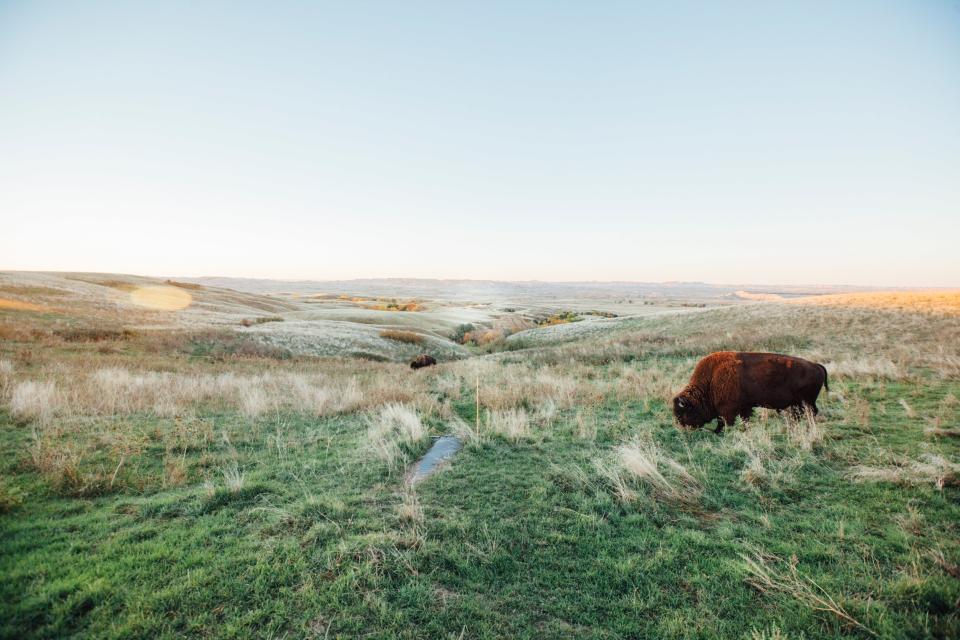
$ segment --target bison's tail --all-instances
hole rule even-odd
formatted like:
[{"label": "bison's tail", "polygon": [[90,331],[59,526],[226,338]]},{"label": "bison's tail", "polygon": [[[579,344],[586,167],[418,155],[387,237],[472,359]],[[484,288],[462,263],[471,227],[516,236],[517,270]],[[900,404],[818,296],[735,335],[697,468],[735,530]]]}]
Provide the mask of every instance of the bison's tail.
[{"label": "bison's tail", "polygon": [[818,363],[817,365],[823,372],[824,377],[823,384],[824,388],[829,392],[828,377],[828,373],[824,365]]}]

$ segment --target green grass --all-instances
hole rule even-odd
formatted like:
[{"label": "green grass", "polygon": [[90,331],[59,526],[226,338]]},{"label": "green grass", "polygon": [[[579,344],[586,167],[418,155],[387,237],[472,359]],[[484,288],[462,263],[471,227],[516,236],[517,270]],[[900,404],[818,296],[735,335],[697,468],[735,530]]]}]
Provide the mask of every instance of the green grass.
[{"label": "green grass", "polygon": [[[892,401],[875,398],[888,412],[866,432],[832,417],[826,453],[806,461],[782,487],[759,493],[738,480],[743,456],[717,449],[718,438],[707,432],[681,434],[658,412],[645,412],[639,405],[601,408],[601,435],[592,443],[574,438],[569,415],[542,441],[512,444],[496,439],[464,449],[453,466],[419,486],[424,521],[413,526],[398,519],[400,473],[390,473],[366,455],[359,418],[341,417],[317,421],[288,416],[252,424],[230,414],[211,418],[231,441],[188,453],[190,478],[209,477],[217,486],[212,492],[197,481],[178,488],[123,492],[82,499],[59,496],[18,463],[24,428],[3,417],[5,473],[27,494],[22,504],[0,518],[3,637],[61,637],[79,633],[105,637],[181,635],[297,637],[305,634],[392,637],[485,637],[739,637],[776,626],[789,637],[856,636],[865,634],[786,595],[765,595],[750,586],[741,555],[755,549],[789,561],[839,601],[858,620],[882,637],[956,637],[960,630],[955,607],[960,585],[928,556],[938,546],[955,561],[960,510],[955,489],[852,483],[844,478],[845,464],[831,457],[880,442],[911,452],[926,448],[917,428],[906,428]],[[644,431],[707,480],[699,509],[685,509],[647,499],[621,505],[592,472],[591,461],[624,436]],[[229,492],[218,469],[234,458],[246,475],[243,489]],[[907,516],[916,520],[915,532],[896,523]],[[956,385],[937,389],[934,395],[960,392]]]},{"label": "green grass", "polygon": [[[94,426],[120,420],[141,451],[115,472],[117,455],[111,444],[83,463],[87,471],[114,482],[79,494],[33,468],[28,454],[33,426],[0,413],[0,638],[106,637],[641,638],[847,637],[959,638],[960,493],[956,486],[853,481],[849,471],[856,465],[888,466],[935,453],[955,462],[960,452],[957,438],[931,439],[922,433],[932,415],[956,422],[960,382],[922,371],[902,380],[832,378],[833,395],[822,404],[824,440],[809,453],[791,444],[778,418],[752,426],[774,433],[768,482],[750,484],[741,477],[749,456],[736,446],[740,425],[723,436],[675,429],[662,397],[603,398],[590,406],[560,410],[549,427],[535,426],[533,438],[512,442],[493,436],[466,445],[451,466],[416,487],[422,517],[404,517],[403,468],[390,469],[370,453],[362,414],[316,417],[285,411],[251,419],[225,409],[182,420],[147,415],[86,417]],[[702,496],[683,502],[663,500],[635,482],[636,500],[618,501],[595,464],[612,457],[615,446],[636,437],[648,438],[692,473],[703,486]],[[622,366],[667,368],[697,354],[696,349],[649,335],[641,347],[584,364],[587,378],[614,378]],[[859,627],[790,590],[791,571],[817,594],[827,594]],[[470,377],[450,407],[470,426],[476,417]],[[762,588],[746,559],[760,557],[785,588]],[[577,411],[588,409],[597,421],[596,438],[578,438]],[[230,489],[222,472],[235,466],[243,475],[243,487]],[[446,432],[447,422],[434,415],[425,420],[434,436]],[[795,346],[808,339],[771,333],[765,339]],[[256,362],[228,360],[218,366],[249,370]],[[425,440],[405,450],[410,461],[429,446]],[[522,360],[539,356],[520,350],[507,357]],[[181,481],[166,468],[180,460]]]}]

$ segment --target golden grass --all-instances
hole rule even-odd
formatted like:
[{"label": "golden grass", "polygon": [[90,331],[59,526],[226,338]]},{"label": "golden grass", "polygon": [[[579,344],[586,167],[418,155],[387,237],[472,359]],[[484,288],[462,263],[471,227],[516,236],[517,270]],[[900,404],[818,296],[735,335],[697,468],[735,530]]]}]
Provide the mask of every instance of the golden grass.
[{"label": "golden grass", "polygon": [[32,311],[39,312],[46,311],[49,309],[44,306],[13,299],[0,298],[0,310],[23,311]]},{"label": "golden grass", "polygon": [[849,307],[952,316],[960,316],[960,290],[948,291],[905,291],[840,294],[805,297],[791,301],[791,303],[824,306]]}]

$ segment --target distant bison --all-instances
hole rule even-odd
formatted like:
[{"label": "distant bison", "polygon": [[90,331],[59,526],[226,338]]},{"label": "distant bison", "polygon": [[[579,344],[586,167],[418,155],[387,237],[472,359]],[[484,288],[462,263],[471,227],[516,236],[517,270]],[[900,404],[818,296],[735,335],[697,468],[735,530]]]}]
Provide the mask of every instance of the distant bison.
[{"label": "distant bison", "polygon": [[438,364],[435,358],[429,355],[425,354],[421,354],[412,360],[410,364],[411,369],[415,370],[424,367],[432,366]]},{"label": "distant bison", "polygon": [[747,421],[756,406],[779,410],[790,409],[798,413],[808,405],[815,415],[818,411],[816,401],[822,387],[827,388],[827,371],[823,365],[795,357],[769,353],[731,352],[718,352],[707,356],[698,363],[688,384],[673,400],[674,414],[681,426],[699,428],[715,419],[719,420],[716,433],[721,433],[725,425],[732,425],[738,416]]}]

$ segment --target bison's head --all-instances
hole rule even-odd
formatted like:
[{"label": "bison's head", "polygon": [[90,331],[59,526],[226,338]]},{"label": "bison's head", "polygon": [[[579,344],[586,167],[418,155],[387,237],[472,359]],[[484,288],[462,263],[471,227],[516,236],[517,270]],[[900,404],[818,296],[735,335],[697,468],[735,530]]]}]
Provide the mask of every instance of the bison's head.
[{"label": "bison's head", "polygon": [[680,425],[687,428],[698,429],[704,426],[708,420],[699,402],[698,402],[688,394],[682,393],[673,398],[673,409],[674,415]]}]

